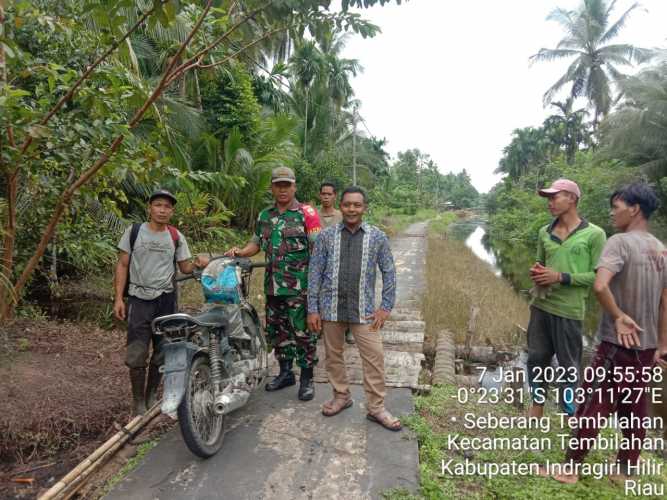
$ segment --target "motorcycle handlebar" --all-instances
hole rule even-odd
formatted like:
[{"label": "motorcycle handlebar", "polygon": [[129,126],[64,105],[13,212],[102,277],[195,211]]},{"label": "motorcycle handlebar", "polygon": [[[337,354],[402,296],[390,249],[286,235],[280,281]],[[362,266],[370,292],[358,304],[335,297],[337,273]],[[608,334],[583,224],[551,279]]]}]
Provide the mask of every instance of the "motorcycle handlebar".
[{"label": "motorcycle handlebar", "polygon": [[[226,259],[230,259],[231,263],[245,269],[263,268],[267,266],[267,262],[252,262],[250,259],[242,257],[234,257],[218,256],[210,259],[209,264],[215,260]],[[195,269],[192,274],[188,274],[175,278],[175,282],[181,282],[193,279],[197,280],[201,278],[203,269]]]},{"label": "motorcycle handlebar", "polygon": [[186,281],[190,279],[199,279],[201,276],[202,271],[200,270],[196,270],[192,272],[194,273],[189,274],[185,274],[181,276],[174,279],[175,282],[179,282]]}]

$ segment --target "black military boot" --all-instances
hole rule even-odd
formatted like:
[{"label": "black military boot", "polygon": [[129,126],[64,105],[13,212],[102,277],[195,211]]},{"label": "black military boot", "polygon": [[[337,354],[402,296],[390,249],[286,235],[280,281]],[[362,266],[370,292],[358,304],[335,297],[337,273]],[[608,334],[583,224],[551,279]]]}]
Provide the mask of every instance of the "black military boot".
[{"label": "black military boot", "polygon": [[292,370],[292,360],[282,360],[279,362],[280,366],[280,372],[273,380],[266,384],[265,389],[268,391],[274,391],[290,386],[295,385],[296,381],[295,376]]},{"label": "black military boot", "polygon": [[300,384],[298,392],[298,399],[304,401],[308,401],[314,398],[313,368],[312,367],[308,368],[302,368],[300,375]]},{"label": "black military boot", "polygon": [[144,394],[145,378],[146,370],[143,366],[142,368],[130,368],[130,377],[133,400],[133,415],[143,415],[146,411],[146,406]]},{"label": "black military boot", "polygon": [[146,408],[149,409],[156,403],[158,390],[162,377],[162,375],[159,370],[159,366],[151,364],[149,367],[148,372],[146,387],[145,398],[146,404]]}]

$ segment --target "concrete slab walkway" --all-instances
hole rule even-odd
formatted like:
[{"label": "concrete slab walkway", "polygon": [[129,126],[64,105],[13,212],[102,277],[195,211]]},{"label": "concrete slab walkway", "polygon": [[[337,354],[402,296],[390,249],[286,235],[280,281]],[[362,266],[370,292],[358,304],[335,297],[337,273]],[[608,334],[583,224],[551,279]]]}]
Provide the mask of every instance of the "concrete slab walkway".
[{"label": "concrete slab walkway", "polygon": [[[274,499],[278,500],[305,499],[376,499],[390,488],[404,488],[416,493],[419,475],[417,442],[410,431],[390,432],[366,420],[365,400],[362,386],[351,386],[355,405],[334,417],[323,417],[320,405],[331,396],[328,384],[317,383],[316,400],[305,403],[296,400],[296,386],[276,393],[256,392],[247,405],[228,417],[225,441],[219,454],[207,460],[198,459],[187,450],[177,429],[165,436],[134,470],[105,497],[111,500],[223,499],[228,500]],[[386,405],[397,417],[414,411],[412,392],[408,387],[415,386],[422,358],[423,324],[419,310],[424,281],[425,241],[423,237],[426,224],[414,224],[403,234],[391,241],[398,273],[397,308],[383,333],[387,356],[387,378],[399,387],[387,390]],[[359,382],[361,373],[353,364],[349,370],[352,380]],[[352,345],[346,355],[355,356],[356,349]]]},{"label": "concrete slab walkway", "polygon": [[[296,399],[296,389],[289,388],[279,393],[257,392],[246,407],[230,416],[224,444],[219,454],[209,460],[202,460],[192,455],[186,447],[178,431],[169,433],[146,457],[143,463],[115,488],[106,498],[110,500],[141,500],[222,499],[226,500],[277,499],[349,499],[380,498],[382,492],[397,486],[415,491],[418,484],[418,460],[416,443],[407,432],[393,433],[365,420],[364,395],[361,386],[352,386],[355,405],[336,416],[328,418],[321,415],[320,406],[329,396],[328,386],[317,383],[316,400],[304,404]],[[386,404],[400,416],[413,412],[411,391],[407,389],[389,390]]]}]

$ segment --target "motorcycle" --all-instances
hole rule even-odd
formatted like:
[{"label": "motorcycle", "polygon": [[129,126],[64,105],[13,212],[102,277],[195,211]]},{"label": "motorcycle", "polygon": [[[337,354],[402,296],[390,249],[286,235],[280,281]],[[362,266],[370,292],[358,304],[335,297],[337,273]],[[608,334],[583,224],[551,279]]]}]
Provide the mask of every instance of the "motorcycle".
[{"label": "motorcycle", "polygon": [[211,260],[204,270],[177,280],[195,279],[200,282],[210,308],[198,314],[177,313],[156,318],[152,323],[153,333],[162,337],[161,348],[166,356],[162,369],[164,376],[164,393],[161,408],[162,413],[178,419],[183,439],[193,454],[207,459],[219,451],[223,442],[225,416],[246,404],[252,392],[263,384],[268,374],[268,356],[264,333],[257,312],[247,299],[252,271],[258,267],[265,267],[266,263],[255,263],[245,258],[218,257]]}]

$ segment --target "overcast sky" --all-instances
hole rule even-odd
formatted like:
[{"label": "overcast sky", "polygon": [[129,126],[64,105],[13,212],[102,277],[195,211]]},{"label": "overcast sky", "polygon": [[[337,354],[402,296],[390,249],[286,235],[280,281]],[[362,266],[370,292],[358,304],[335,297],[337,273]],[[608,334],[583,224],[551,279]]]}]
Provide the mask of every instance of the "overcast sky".
[{"label": "overcast sky", "polygon": [[[515,128],[540,125],[551,112],[542,105],[542,94],[566,71],[567,61],[529,65],[529,57],[542,47],[553,48],[563,36],[558,24],[545,18],[555,7],[576,8],[580,0],[411,0],[399,6],[393,4],[360,11],[365,17],[381,27],[383,33],[372,39],[350,38],[343,56],[358,59],[366,70],[352,81],[356,96],[363,103],[360,111],[371,133],[388,140],[387,150],[394,156],[399,151],[415,147],[431,155],[443,173],[465,169],[469,172],[476,189],[487,192],[499,179],[493,172]],[[667,46],[667,0],[642,0],[644,11],[635,11],[617,42],[628,42],[645,47]],[[632,0],[618,0],[613,17],[614,21],[632,4]]]}]

